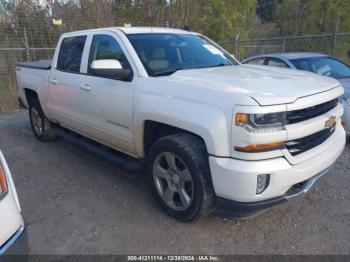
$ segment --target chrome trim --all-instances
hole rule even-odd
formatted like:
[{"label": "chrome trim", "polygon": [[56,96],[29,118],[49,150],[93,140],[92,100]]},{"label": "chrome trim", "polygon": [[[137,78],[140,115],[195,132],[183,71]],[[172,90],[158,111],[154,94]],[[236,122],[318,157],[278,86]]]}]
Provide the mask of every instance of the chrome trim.
[{"label": "chrome trim", "polygon": [[25,229],[25,224],[23,219],[21,215],[21,223],[20,227],[17,231],[4,245],[0,247],[0,255],[2,255],[18,240],[23,233]]},{"label": "chrome trim", "polygon": [[332,164],[331,166],[321,172],[313,177],[306,181],[304,186],[301,190],[291,194],[287,194],[283,197],[287,200],[289,200],[290,199],[306,193],[312,188],[317,180],[323,176],[327,174],[332,170],[333,166]]}]

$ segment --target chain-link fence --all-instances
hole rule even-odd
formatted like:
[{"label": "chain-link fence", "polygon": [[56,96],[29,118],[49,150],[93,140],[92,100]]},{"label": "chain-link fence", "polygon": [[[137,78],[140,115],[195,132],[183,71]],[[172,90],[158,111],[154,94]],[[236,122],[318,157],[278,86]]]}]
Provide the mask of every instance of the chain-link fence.
[{"label": "chain-link fence", "polygon": [[[347,52],[350,48],[350,33],[339,33],[335,35],[333,34],[319,35],[270,38],[227,41],[221,43],[229,52],[234,53],[239,60],[255,55],[268,53],[281,52],[310,51],[324,53],[335,56],[350,64],[350,59]],[[16,80],[15,75],[15,64],[19,61],[33,61],[43,59],[51,59],[54,51],[54,46],[34,48],[29,47],[25,34],[23,38],[11,43],[20,46],[25,46],[19,48],[15,47],[7,48],[0,46],[0,112],[15,110],[18,108]],[[55,39],[59,36],[55,34]]]},{"label": "chain-link fence", "polygon": [[317,52],[332,55],[350,64],[350,59],[348,55],[348,50],[350,50],[350,33],[339,33],[333,34],[312,35],[266,38],[242,40],[238,39],[230,41],[225,41],[221,43],[224,47],[235,55],[237,59],[242,60],[248,57],[261,54],[288,52]]},{"label": "chain-link fence", "polygon": [[43,59],[49,59],[53,56],[54,48],[31,48],[27,49],[23,48],[0,48],[0,112],[12,111],[18,109],[17,90],[16,82],[15,69],[16,62],[21,61],[33,61]]}]

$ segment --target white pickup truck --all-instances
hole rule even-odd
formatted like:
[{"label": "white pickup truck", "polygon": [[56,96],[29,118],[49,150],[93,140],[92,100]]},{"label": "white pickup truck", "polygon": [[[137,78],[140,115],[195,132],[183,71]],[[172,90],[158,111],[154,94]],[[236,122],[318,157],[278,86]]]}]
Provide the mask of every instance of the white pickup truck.
[{"label": "white pickup truck", "polygon": [[58,131],[64,128],[127,155],[126,161],[136,159],[145,165],[151,188],[160,205],[172,216],[182,221],[191,221],[216,211],[222,215],[245,218],[255,215],[294,196],[307,192],[318,178],[326,173],[343,151],[345,143],[345,133],[341,123],[343,108],[340,98],[343,94],[343,89],[338,81],[307,72],[240,64],[226,51],[203,35],[181,30],[161,28],[118,28],[114,27],[67,33],[61,36],[52,61],[44,61],[17,64],[17,80],[20,99],[27,108],[34,133],[39,140],[46,141],[54,139]]}]

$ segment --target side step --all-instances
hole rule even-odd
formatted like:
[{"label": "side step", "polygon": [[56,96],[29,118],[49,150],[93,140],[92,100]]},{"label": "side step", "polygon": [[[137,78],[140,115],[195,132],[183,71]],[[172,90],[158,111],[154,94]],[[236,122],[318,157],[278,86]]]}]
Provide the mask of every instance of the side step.
[{"label": "side step", "polygon": [[99,143],[87,138],[67,129],[60,127],[56,127],[55,131],[57,135],[87,151],[89,151],[107,160],[113,164],[127,170],[135,171],[144,170],[144,163],[141,161],[131,157],[127,155],[105,146]]}]

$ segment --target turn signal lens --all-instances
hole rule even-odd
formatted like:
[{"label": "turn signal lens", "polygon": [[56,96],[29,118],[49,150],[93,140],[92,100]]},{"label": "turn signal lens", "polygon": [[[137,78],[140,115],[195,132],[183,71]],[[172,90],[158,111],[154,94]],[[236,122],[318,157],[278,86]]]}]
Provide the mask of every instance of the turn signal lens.
[{"label": "turn signal lens", "polygon": [[235,119],[236,123],[243,123],[247,124],[249,121],[249,115],[247,114],[242,113],[238,113],[235,115]]},{"label": "turn signal lens", "polygon": [[7,187],[6,178],[3,170],[1,164],[0,165],[0,195],[1,195],[7,192]]},{"label": "turn signal lens", "polygon": [[269,151],[283,148],[285,144],[285,142],[273,142],[275,143],[263,144],[254,144],[243,147],[240,147],[236,146],[233,148],[237,151],[241,152],[245,152],[252,153]]}]

